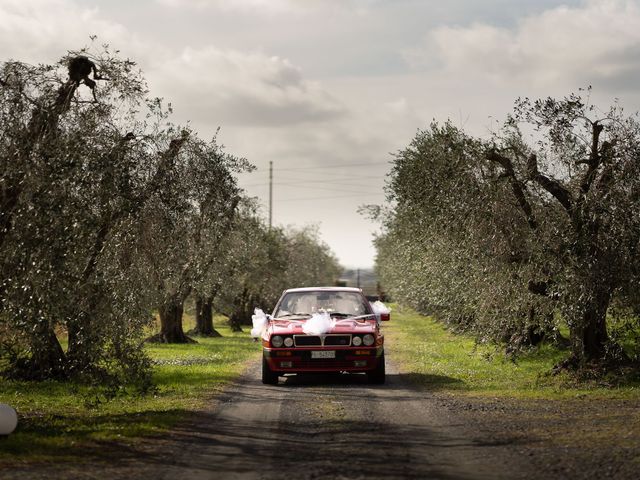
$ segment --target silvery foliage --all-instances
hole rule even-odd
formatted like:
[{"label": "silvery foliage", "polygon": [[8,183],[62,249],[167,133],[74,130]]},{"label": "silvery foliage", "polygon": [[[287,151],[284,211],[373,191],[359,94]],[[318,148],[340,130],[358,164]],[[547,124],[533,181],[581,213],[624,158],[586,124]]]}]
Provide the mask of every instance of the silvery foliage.
[{"label": "silvery foliage", "polygon": [[302,229],[274,227],[269,228],[260,216],[254,202],[244,201],[232,232],[224,242],[225,248],[221,263],[211,272],[210,283],[216,309],[234,319],[237,323],[250,324],[252,314],[257,306],[270,312],[284,289],[301,286],[331,285],[340,274],[341,268],[337,260],[326,244],[320,238],[316,227],[307,227]]},{"label": "silvery foliage", "polygon": [[209,143],[198,139],[193,132],[184,129],[166,132],[166,139],[185,138],[172,162],[172,171],[160,193],[153,196],[144,208],[139,227],[140,240],[139,249],[142,259],[142,267],[151,284],[155,306],[173,303],[182,303],[195,288],[201,291],[211,273],[222,261],[223,243],[234,227],[236,211],[243,194],[234,174],[251,167],[246,161],[227,154],[214,138]]},{"label": "silvery foliage", "polygon": [[434,312],[450,323],[475,330],[482,339],[501,339],[518,344],[533,330],[552,332],[561,318],[571,329],[574,356],[584,358],[605,354],[607,338],[596,325],[605,325],[607,309],[612,299],[619,299],[638,282],[638,243],[640,236],[640,131],[636,116],[626,117],[617,105],[603,114],[579,96],[573,95],[561,100],[519,100],[503,129],[488,140],[473,138],[451,124],[432,124],[428,130],[420,132],[408,147],[397,154],[387,187],[389,211],[377,213],[386,228],[377,239],[377,264],[384,281],[394,298],[424,311]]},{"label": "silvery foliage", "polygon": [[[176,194],[176,185],[183,189],[182,203],[194,201],[202,184],[191,180],[211,165],[204,160],[219,155],[216,143],[199,141],[193,133],[170,125],[169,111],[159,99],[150,98],[143,76],[132,61],[123,59],[106,46],[99,52],[71,52],[57,64],[34,66],[12,61],[0,64],[0,161],[2,165],[0,249],[1,284],[0,289],[0,328],[3,340],[1,356],[4,360],[8,375],[35,378],[63,377],[75,375],[119,381],[148,380],[148,361],[141,348],[142,329],[149,324],[155,292],[148,279],[150,266],[142,260],[141,246],[148,210],[163,200]],[[84,83],[74,87],[67,81],[67,61],[79,53],[90,57],[106,80],[98,81],[94,96]],[[170,155],[173,141],[185,139],[180,158]],[[178,222],[184,222],[184,210],[176,208],[168,214]],[[68,334],[68,351],[60,348],[59,334]]]}]

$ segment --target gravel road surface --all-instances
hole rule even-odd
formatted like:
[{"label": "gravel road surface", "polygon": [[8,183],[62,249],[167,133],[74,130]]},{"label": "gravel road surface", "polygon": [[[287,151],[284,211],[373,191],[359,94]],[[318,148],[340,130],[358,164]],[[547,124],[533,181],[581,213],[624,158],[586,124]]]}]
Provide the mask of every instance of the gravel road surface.
[{"label": "gravel road surface", "polygon": [[531,478],[531,468],[508,441],[495,442],[482,440],[482,435],[450,413],[434,395],[415,387],[390,364],[386,385],[370,386],[363,375],[307,375],[282,378],[278,386],[261,385],[257,364],[235,382],[205,411],[199,412],[164,438],[148,439],[134,446],[106,444],[101,460],[75,465],[60,463],[43,468],[14,469],[6,478],[88,478],[103,479],[107,478],[202,479],[365,479],[388,478],[417,479],[474,479]]}]

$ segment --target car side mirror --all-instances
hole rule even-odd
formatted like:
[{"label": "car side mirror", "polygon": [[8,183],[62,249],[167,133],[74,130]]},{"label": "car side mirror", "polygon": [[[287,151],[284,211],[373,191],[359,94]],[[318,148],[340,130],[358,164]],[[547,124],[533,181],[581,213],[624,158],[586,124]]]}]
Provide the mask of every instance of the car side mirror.
[{"label": "car side mirror", "polygon": [[379,314],[381,322],[382,321],[389,321],[390,319],[390,313],[381,313],[382,314]]}]

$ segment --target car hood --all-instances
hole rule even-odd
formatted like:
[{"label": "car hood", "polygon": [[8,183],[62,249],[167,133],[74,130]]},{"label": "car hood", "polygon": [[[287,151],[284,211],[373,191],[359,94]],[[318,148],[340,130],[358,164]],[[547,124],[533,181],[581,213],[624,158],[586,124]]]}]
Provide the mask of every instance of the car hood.
[{"label": "car hood", "polygon": [[[331,327],[326,334],[359,333],[363,334],[370,333],[374,333],[376,329],[376,320],[361,320],[341,319],[339,320],[332,320]],[[303,327],[305,320],[281,320],[275,319],[270,322],[268,330],[268,334],[273,335],[299,335],[304,334]]]}]

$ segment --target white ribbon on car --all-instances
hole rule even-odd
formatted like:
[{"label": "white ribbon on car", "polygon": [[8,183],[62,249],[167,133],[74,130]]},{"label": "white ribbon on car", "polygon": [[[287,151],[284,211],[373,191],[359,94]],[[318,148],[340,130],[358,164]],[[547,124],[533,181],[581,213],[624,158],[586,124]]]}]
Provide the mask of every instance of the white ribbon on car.
[{"label": "white ribbon on car", "polygon": [[253,338],[260,338],[267,326],[269,318],[261,309],[255,308],[252,318],[253,327],[250,334]]}]

